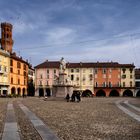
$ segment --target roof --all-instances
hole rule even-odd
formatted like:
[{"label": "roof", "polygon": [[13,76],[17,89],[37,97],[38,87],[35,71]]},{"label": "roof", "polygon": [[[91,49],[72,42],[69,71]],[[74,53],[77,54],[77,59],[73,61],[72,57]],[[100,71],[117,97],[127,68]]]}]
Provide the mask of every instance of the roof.
[{"label": "roof", "polygon": [[60,62],[58,61],[46,61],[34,67],[37,68],[59,68],[60,64]]},{"label": "roof", "polygon": [[16,56],[16,53],[12,53],[11,55],[10,53],[10,58],[14,59],[23,63],[27,63],[25,64],[29,65],[28,62],[25,61],[21,58],[23,57],[20,57]]},{"label": "roof", "polygon": [[[95,62],[97,63],[89,62],[85,62],[73,63],[69,63],[69,61],[66,65],[67,68],[91,68],[95,67],[100,68],[106,67],[104,68],[108,67],[112,68],[110,67],[117,68],[130,68],[128,67],[133,68],[135,67],[134,64],[120,64],[117,62]],[[60,64],[60,62],[58,61],[48,61],[48,60],[44,62],[36,66],[35,65],[35,69],[42,68],[59,68]]]}]

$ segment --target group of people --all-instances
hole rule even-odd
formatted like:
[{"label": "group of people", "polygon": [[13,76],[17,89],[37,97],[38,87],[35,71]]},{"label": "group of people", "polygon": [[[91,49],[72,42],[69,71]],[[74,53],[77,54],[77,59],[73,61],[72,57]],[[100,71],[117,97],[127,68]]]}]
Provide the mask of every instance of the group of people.
[{"label": "group of people", "polygon": [[80,102],[81,100],[80,92],[73,92],[73,93],[70,98],[69,92],[66,96],[66,98],[67,102],[71,101],[72,102],[76,102],[74,101]]}]

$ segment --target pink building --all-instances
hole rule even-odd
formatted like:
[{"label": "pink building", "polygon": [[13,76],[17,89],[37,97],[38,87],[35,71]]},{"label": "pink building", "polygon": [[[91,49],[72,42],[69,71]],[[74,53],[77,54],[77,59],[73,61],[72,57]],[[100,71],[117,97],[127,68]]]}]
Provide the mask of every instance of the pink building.
[{"label": "pink building", "polygon": [[43,95],[51,96],[52,94],[52,87],[54,80],[56,76],[57,74],[58,76],[59,70],[59,61],[52,61],[54,62],[48,61],[50,62],[46,61],[43,63],[42,63],[39,65],[35,67],[35,87],[36,91],[35,92],[36,96],[45,96]]}]

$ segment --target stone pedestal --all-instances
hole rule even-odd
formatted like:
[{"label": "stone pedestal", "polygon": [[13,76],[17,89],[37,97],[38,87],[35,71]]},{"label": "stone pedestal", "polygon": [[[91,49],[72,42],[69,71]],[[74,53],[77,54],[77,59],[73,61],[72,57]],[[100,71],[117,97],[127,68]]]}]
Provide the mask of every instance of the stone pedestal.
[{"label": "stone pedestal", "polygon": [[53,88],[53,96],[56,97],[61,97],[65,98],[67,94],[68,92],[70,96],[72,95],[73,91],[73,86],[71,85],[54,85]]},{"label": "stone pedestal", "polygon": [[55,82],[55,84],[53,86],[52,92],[54,97],[61,97],[65,98],[68,93],[69,93],[70,97],[72,95],[73,91],[73,85],[71,85],[71,82],[67,76],[67,74],[65,73],[59,73],[59,76]]}]

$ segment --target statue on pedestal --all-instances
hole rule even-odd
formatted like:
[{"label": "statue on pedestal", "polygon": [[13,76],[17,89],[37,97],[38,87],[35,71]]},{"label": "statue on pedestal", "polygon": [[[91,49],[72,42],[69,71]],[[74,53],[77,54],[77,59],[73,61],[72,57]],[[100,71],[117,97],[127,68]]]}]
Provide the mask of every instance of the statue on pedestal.
[{"label": "statue on pedestal", "polygon": [[62,57],[60,61],[60,73],[64,73],[66,69],[66,62],[63,57]]}]

